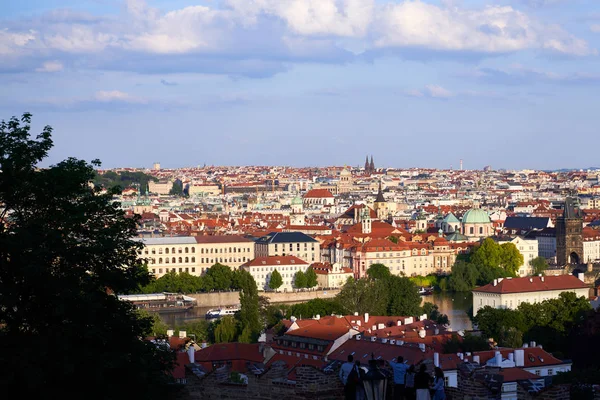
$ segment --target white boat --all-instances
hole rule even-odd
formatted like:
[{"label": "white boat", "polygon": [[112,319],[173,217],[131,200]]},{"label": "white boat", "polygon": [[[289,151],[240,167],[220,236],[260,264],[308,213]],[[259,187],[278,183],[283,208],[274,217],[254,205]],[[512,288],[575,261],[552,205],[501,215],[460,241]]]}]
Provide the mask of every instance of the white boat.
[{"label": "white boat", "polygon": [[225,316],[233,316],[236,312],[240,310],[238,306],[233,306],[231,307],[223,307],[215,309],[211,309],[207,311],[206,316],[207,319],[218,318]]},{"label": "white boat", "polygon": [[418,291],[419,294],[422,295],[428,295],[432,294],[434,290],[433,287],[425,288],[426,287],[421,287]]}]

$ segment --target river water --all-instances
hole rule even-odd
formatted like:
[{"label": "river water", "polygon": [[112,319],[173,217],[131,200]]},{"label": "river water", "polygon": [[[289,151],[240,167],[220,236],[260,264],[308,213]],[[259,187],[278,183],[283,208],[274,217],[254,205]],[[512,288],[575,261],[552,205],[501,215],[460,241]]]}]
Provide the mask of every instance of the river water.
[{"label": "river water", "polygon": [[[472,329],[472,325],[466,311],[472,306],[472,293],[433,293],[435,294],[422,296],[422,304],[425,302],[430,302],[438,305],[439,311],[444,314],[447,314],[450,321],[450,327],[453,331],[466,330]],[[190,310],[177,312],[164,313],[160,313],[160,317],[169,327],[174,329],[186,322],[204,320],[206,312],[211,308],[208,307],[196,307]]]}]

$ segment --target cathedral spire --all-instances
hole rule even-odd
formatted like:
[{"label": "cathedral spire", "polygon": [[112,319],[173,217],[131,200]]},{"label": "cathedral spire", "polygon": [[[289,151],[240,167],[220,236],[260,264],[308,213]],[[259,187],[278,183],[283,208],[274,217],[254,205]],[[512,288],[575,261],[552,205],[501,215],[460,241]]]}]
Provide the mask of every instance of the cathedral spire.
[{"label": "cathedral spire", "polygon": [[370,167],[370,171],[371,173],[375,172],[375,167],[373,159],[373,155],[371,155]]},{"label": "cathedral spire", "polygon": [[368,173],[369,169],[370,168],[368,154],[366,157],[365,165],[364,169],[365,167],[365,172]]}]

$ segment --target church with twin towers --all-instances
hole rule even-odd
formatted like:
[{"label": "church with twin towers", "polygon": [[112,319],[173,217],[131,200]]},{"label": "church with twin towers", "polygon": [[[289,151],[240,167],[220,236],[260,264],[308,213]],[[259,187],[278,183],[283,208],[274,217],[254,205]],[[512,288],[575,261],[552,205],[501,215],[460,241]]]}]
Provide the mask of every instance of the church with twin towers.
[{"label": "church with twin towers", "polygon": [[367,154],[364,168],[366,174],[371,174],[375,172],[375,167],[372,154],[369,162],[369,157]]}]

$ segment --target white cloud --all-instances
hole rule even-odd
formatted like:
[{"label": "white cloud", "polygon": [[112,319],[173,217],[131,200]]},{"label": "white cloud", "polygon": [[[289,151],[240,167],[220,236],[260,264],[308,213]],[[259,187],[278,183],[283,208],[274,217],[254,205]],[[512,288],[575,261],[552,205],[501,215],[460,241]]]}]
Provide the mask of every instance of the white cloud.
[{"label": "white cloud", "polygon": [[436,85],[428,85],[427,84],[426,89],[431,97],[440,98],[448,98],[454,96],[451,92],[444,88],[440,86]]},{"label": "white cloud", "polygon": [[111,102],[134,103],[146,103],[146,100],[142,99],[138,97],[131,96],[130,94],[117,90],[110,91],[99,91],[94,94],[93,100],[104,103]]},{"label": "white cloud", "polygon": [[445,8],[419,1],[405,1],[400,3],[384,5],[379,14],[374,45],[381,48],[390,47],[416,47],[447,51],[459,51],[493,53],[511,52],[528,49],[544,49],[562,53],[582,56],[595,53],[595,50],[590,50],[586,42],[567,33],[559,27],[544,25],[534,20],[524,13],[507,6],[488,6],[482,9],[462,9],[455,7]]},{"label": "white cloud", "polygon": [[4,30],[0,30],[0,55],[16,55],[25,46],[36,39],[36,32],[31,30],[22,32],[11,32],[7,29],[2,29]]},{"label": "white cloud", "polygon": [[55,61],[48,61],[43,63],[41,67],[37,68],[36,67],[36,72],[59,72],[63,70],[64,68],[62,62],[54,60]]},{"label": "white cloud", "polygon": [[596,49],[590,49],[587,42],[570,34],[559,26],[544,24],[525,13],[508,6],[489,6],[482,8],[466,8],[462,2],[447,1],[438,6],[420,0],[386,1],[366,0],[223,0],[218,7],[212,2],[165,12],[149,6],[145,0],[126,0],[125,12],[119,15],[99,17],[73,12],[52,12],[36,19],[11,23],[11,29],[0,30],[0,55],[8,55],[12,59],[5,62],[0,56],[0,68],[14,68],[29,62],[22,70],[34,70],[50,59],[60,63],[66,52],[71,59],[69,64],[89,68],[125,69],[166,73],[173,71],[202,71],[230,74],[245,74],[246,65],[250,66],[249,75],[264,76],[256,72],[256,65],[269,65],[267,75],[286,70],[287,61],[344,62],[356,56],[347,50],[354,42],[366,51],[376,52],[382,49],[414,49],[448,54],[457,53],[492,54],[531,50],[539,50],[578,56],[597,54]]},{"label": "white cloud", "polygon": [[595,33],[600,33],[600,24],[594,24],[590,26],[591,31]]},{"label": "white cloud", "polygon": [[409,96],[416,97],[423,97],[424,95],[420,90],[414,89],[409,89],[411,90],[406,90],[404,93]]}]

